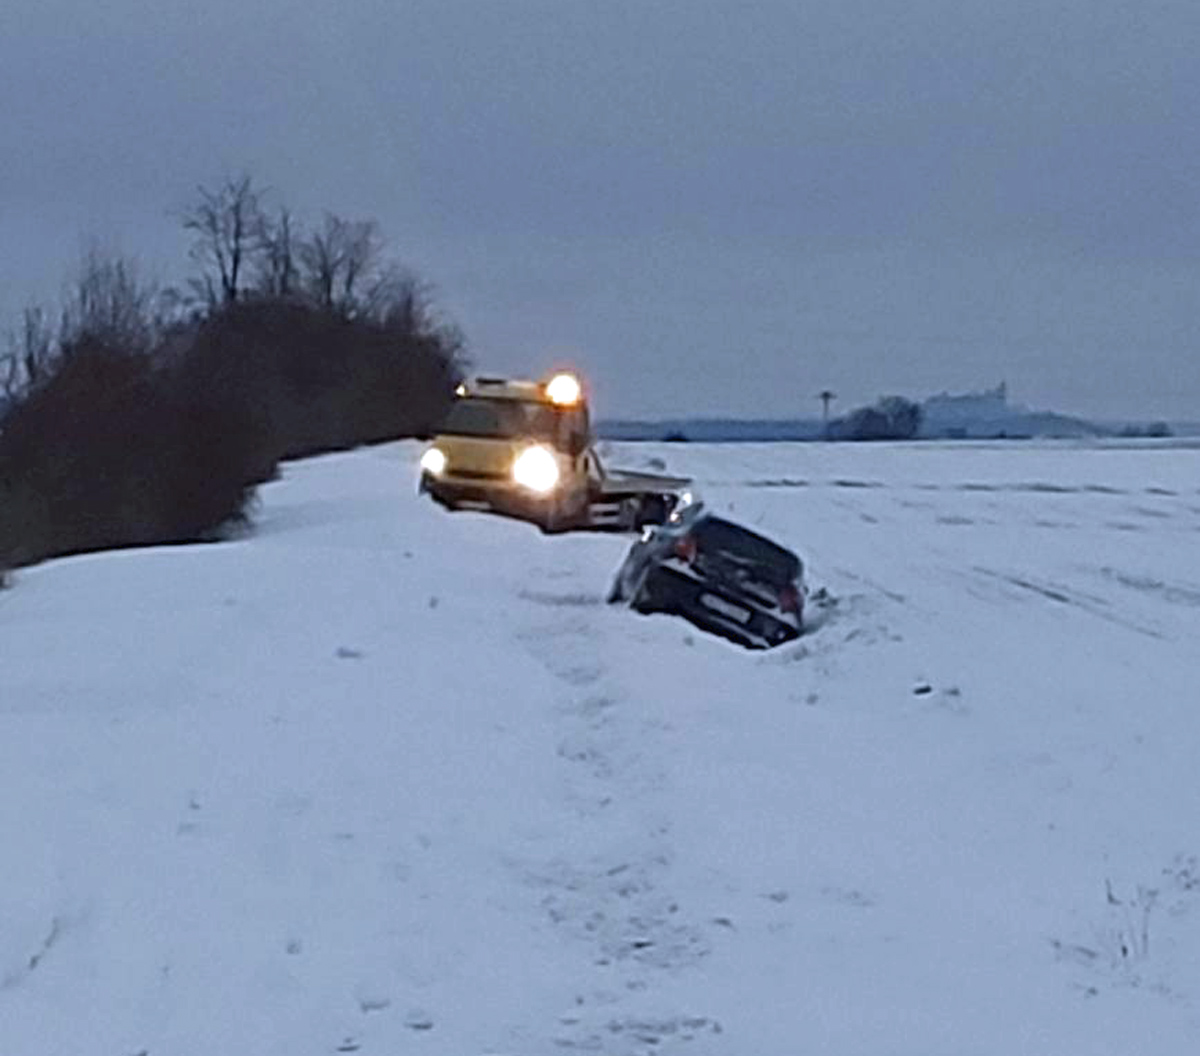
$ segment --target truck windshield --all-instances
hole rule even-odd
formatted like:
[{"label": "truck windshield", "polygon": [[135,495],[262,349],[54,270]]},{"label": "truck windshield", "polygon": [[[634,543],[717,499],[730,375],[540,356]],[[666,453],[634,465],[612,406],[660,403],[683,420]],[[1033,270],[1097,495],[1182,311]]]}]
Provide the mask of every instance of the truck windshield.
[{"label": "truck windshield", "polygon": [[454,402],[440,431],[446,434],[507,439],[528,438],[554,442],[558,439],[558,414],[554,408],[544,404],[507,399],[496,399],[468,397],[459,399]]}]

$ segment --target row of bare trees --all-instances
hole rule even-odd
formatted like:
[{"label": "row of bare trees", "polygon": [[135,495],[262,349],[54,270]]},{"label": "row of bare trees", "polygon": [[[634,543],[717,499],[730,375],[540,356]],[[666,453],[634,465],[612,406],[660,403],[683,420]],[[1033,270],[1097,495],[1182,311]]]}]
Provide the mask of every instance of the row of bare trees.
[{"label": "row of bare trees", "polygon": [[134,260],[96,250],[86,253],[57,310],[32,304],[20,315],[0,353],[0,569],[84,550],[210,538],[229,522],[241,519],[253,487],[272,476],[280,459],[431,431],[444,412],[463,367],[464,341],[414,274],[390,259],[377,224],[328,214],[309,229],[247,176],[235,176],[211,188],[201,187],[180,220],[192,239],[193,272],[184,289],[161,289],[143,279]]},{"label": "row of bare trees", "polygon": [[415,279],[404,269],[387,259],[379,225],[373,220],[352,220],[327,212],[319,224],[307,231],[288,207],[267,205],[269,195],[244,175],[229,178],[216,188],[199,188],[197,200],[183,214],[183,226],[194,237],[190,255],[200,272],[189,280],[191,298],[210,309],[257,297],[304,301],[348,318],[388,311],[399,298],[416,296]]},{"label": "row of bare trees", "polygon": [[66,287],[61,305],[56,312],[39,303],[31,303],[22,310],[18,323],[8,331],[5,345],[0,352],[0,403],[14,403],[24,392],[50,380],[58,364],[86,346],[100,344],[127,352],[148,353],[171,324],[168,298],[151,283],[142,280],[135,261],[93,247],[85,253],[75,274]]}]

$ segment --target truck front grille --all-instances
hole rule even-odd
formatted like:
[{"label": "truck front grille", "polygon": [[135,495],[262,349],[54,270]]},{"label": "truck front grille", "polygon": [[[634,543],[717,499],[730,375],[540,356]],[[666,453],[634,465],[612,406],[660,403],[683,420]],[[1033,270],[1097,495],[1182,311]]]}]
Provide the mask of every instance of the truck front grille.
[{"label": "truck front grille", "polygon": [[507,474],[502,472],[490,471],[479,471],[452,467],[448,475],[457,478],[465,480],[494,481],[507,480]]}]

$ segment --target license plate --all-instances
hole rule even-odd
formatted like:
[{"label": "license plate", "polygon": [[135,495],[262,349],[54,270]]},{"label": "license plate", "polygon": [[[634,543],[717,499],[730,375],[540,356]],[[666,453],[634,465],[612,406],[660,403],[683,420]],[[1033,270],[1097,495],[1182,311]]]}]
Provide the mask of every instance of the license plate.
[{"label": "license plate", "polygon": [[750,617],[750,613],[744,609],[727,601],[723,598],[709,593],[701,593],[700,598],[701,603],[712,610],[719,613],[740,623],[746,623]]}]

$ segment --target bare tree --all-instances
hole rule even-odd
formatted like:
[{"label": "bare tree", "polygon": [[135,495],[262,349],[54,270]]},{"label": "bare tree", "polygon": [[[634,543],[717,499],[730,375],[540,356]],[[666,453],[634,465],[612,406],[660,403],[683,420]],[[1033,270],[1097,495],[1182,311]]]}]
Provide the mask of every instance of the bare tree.
[{"label": "bare tree", "polygon": [[11,349],[0,356],[0,417],[2,417],[7,407],[18,396],[20,377],[20,359]]},{"label": "bare tree", "polygon": [[190,256],[202,269],[201,275],[191,281],[198,294],[211,306],[236,303],[242,288],[243,273],[252,256],[261,248],[264,231],[264,218],[260,202],[262,194],[246,173],[235,177],[229,177],[216,189],[198,187],[198,202],[183,213],[183,228],[194,235]]},{"label": "bare tree", "polygon": [[263,216],[259,251],[256,267],[256,287],[259,292],[273,298],[287,299],[297,292],[299,277],[298,256],[300,236],[295,218],[288,208],[280,207],[273,217]]},{"label": "bare tree", "polygon": [[0,359],[0,391],[6,399],[13,400],[28,386],[36,384],[48,376],[57,353],[54,331],[48,312],[40,304],[29,304],[22,311],[19,328],[8,332],[8,350]]},{"label": "bare tree", "polygon": [[[141,280],[136,263],[131,259],[92,248],[85,253],[76,276],[66,291],[58,335],[59,352],[66,357],[85,342],[99,342],[110,350],[137,353],[149,352],[162,326],[156,307],[158,293],[154,286]],[[26,317],[26,345],[45,339],[44,320]]]},{"label": "bare tree", "polygon": [[428,290],[410,270],[396,264],[379,267],[361,296],[360,313],[366,318],[413,333],[423,332],[431,327]]},{"label": "bare tree", "polygon": [[383,245],[376,221],[359,221],[348,224],[342,276],[341,300],[345,310],[355,306],[364,285],[378,268]]},{"label": "bare tree", "polygon": [[354,315],[363,308],[362,299],[379,270],[383,244],[376,221],[351,221],[328,212],[321,227],[302,242],[299,253],[303,283],[309,295],[318,306],[348,316]]}]

